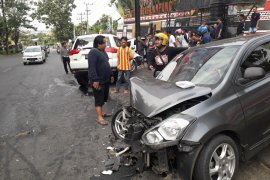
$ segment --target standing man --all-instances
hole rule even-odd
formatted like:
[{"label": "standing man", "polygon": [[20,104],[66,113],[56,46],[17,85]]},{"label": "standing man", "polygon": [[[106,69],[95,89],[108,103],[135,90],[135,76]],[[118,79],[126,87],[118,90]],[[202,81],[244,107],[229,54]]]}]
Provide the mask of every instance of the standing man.
[{"label": "standing man", "polygon": [[155,35],[155,44],[156,48],[154,52],[153,51],[153,56],[151,60],[151,62],[150,69],[154,71],[154,76],[155,76],[157,71],[162,71],[169,62],[178,54],[182,52],[188,48],[184,47],[181,47],[177,48],[168,46],[168,37],[166,34],[162,33],[159,33]]},{"label": "standing man", "polygon": [[142,43],[147,47],[147,51],[146,55],[148,67],[149,69],[150,62],[153,52],[153,51],[155,48],[155,39],[153,38],[153,34],[149,33],[147,36],[147,38],[146,42],[142,41],[140,37],[137,38],[138,41]]},{"label": "standing man", "polygon": [[61,57],[64,67],[66,74],[68,74],[67,64],[69,66],[70,72],[71,70],[70,65],[69,50],[67,47],[66,42],[62,42],[61,45],[62,46],[60,52]]},{"label": "standing man", "polygon": [[218,24],[217,29],[217,39],[222,39],[223,37],[223,28],[224,26],[222,21],[221,18],[218,18],[218,22],[217,20]]},{"label": "standing man", "polygon": [[236,35],[238,36],[243,34],[244,32],[245,27],[244,14],[240,14],[239,17],[239,21],[240,21],[237,28],[237,32]]},{"label": "standing man", "polygon": [[131,67],[130,60],[134,59],[133,58],[133,54],[132,51],[127,45],[127,39],[126,37],[122,37],[121,40],[121,46],[118,50],[117,52],[118,56],[118,67],[117,65],[118,72],[118,76],[116,84],[116,90],[112,93],[117,93],[119,92],[122,78],[123,75],[125,79],[125,81],[124,85],[125,89],[124,93],[128,93],[128,89],[130,84],[130,73]]},{"label": "standing man", "polygon": [[106,125],[109,123],[103,119],[103,117],[110,116],[110,114],[104,114],[102,108],[103,105],[107,102],[109,95],[109,88],[110,80],[112,83],[113,79],[112,72],[110,67],[109,60],[107,53],[105,52],[106,44],[106,40],[104,36],[99,35],[95,37],[93,45],[94,48],[89,52],[88,57],[88,67],[89,85],[92,87],[95,101],[95,107],[97,115],[97,120],[98,124],[102,125]]},{"label": "standing man", "polygon": [[169,46],[172,47],[177,47],[177,45],[175,37],[172,35],[170,30],[166,30],[165,33],[167,36],[168,38],[169,36]]},{"label": "standing man", "polygon": [[260,13],[257,12],[257,8],[256,5],[253,9],[253,14],[252,12],[251,18],[249,18],[251,21],[249,31],[251,33],[256,33],[256,32],[259,28]]}]

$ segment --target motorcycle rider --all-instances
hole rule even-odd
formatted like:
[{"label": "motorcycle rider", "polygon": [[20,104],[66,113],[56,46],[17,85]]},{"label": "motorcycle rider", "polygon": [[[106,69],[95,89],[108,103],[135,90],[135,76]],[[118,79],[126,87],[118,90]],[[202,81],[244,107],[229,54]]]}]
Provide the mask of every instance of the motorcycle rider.
[{"label": "motorcycle rider", "polygon": [[163,33],[159,33],[155,34],[155,44],[156,48],[153,52],[153,54],[150,61],[150,65],[149,68],[154,71],[154,76],[156,76],[156,72],[158,71],[162,71],[169,62],[178,54],[182,52],[187,49],[189,48],[185,47],[181,47],[175,48],[177,47],[172,47],[168,46],[168,44],[169,40],[167,35]]}]

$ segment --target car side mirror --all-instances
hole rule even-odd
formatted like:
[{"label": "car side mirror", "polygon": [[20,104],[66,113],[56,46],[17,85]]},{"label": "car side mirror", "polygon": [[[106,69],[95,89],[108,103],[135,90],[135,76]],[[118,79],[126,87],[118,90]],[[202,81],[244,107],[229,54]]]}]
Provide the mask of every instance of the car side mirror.
[{"label": "car side mirror", "polygon": [[155,71],[154,74],[155,79],[161,72],[162,71]]},{"label": "car side mirror", "polygon": [[260,67],[250,67],[246,69],[245,69],[244,73],[244,77],[239,79],[240,80],[238,80],[240,84],[244,84],[250,81],[260,79],[266,76],[264,75],[266,74],[264,69]]},{"label": "car side mirror", "polygon": [[260,67],[250,67],[246,69],[244,73],[244,77],[245,79],[254,80],[259,79],[264,77],[265,75],[266,74],[264,69]]}]

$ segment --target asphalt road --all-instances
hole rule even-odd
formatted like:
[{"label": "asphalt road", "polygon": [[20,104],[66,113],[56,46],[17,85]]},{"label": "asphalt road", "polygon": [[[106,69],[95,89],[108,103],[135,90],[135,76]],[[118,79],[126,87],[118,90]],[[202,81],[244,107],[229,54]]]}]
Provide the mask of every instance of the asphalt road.
[{"label": "asphalt road", "polygon": [[[122,169],[111,176],[103,176],[99,174],[104,168],[108,155],[105,147],[113,145],[114,142],[111,134],[110,126],[102,127],[97,124],[92,96],[85,96],[78,90],[78,86],[72,74],[65,75],[62,63],[57,53],[52,50],[46,63],[23,66],[21,59],[21,55],[4,56],[0,56],[0,149],[0,180],[28,180],[32,179],[43,180],[56,180],[113,179],[129,179],[134,172],[131,168]],[[241,163],[239,171],[235,179],[238,180],[265,180],[270,179],[270,146],[246,163]],[[111,96],[111,100],[105,108],[107,112],[114,112],[119,108],[120,104],[128,104],[129,96],[127,95],[120,94]],[[147,172],[143,174],[135,176],[131,179],[163,179],[158,177],[151,172]],[[137,73],[146,76],[151,75],[149,71],[145,69],[139,69]]]}]

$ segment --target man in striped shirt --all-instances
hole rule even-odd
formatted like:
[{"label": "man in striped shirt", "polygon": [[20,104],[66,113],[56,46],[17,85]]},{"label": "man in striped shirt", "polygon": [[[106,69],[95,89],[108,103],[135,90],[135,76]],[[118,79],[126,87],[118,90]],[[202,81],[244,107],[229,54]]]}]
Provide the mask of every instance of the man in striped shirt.
[{"label": "man in striped shirt", "polygon": [[125,81],[124,85],[125,89],[124,93],[128,93],[128,89],[130,82],[130,73],[131,67],[130,60],[132,60],[134,55],[133,55],[132,51],[127,45],[127,39],[126,37],[122,37],[121,40],[121,46],[118,50],[117,52],[118,56],[118,67],[117,65],[118,71],[118,76],[116,84],[116,88],[114,92],[112,93],[118,93],[120,89],[122,78],[124,75]]}]

